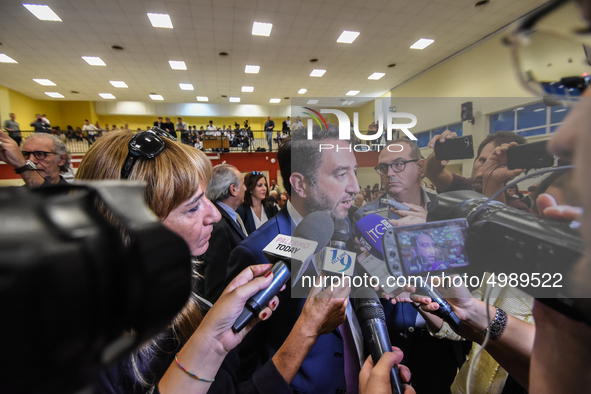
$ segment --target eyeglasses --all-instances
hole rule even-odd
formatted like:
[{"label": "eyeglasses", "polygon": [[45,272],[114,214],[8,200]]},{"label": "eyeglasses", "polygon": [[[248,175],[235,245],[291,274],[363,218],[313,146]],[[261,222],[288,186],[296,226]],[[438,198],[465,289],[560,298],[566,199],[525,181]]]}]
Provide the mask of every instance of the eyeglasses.
[{"label": "eyeglasses", "polygon": [[555,0],[548,3],[524,19],[513,33],[504,38],[503,42],[511,47],[513,60],[519,79],[525,89],[539,96],[545,96],[545,101],[550,105],[560,104],[566,106],[570,105],[577,101],[582,92],[589,84],[591,78],[586,74],[590,72],[591,54],[591,27],[581,17],[581,13],[574,1]]},{"label": "eyeglasses", "polygon": [[154,131],[150,130],[151,131],[143,131],[137,134],[129,141],[128,146],[129,152],[122,168],[121,173],[121,179],[126,179],[130,176],[131,171],[137,160],[141,157],[151,159],[159,155],[165,147],[165,143]]},{"label": "eyeglasses", "polygon": [[398,160],[393,162],[389,164],[381,163],[373,169],[380,175],[387,175],[390,167],[395,173],[399,173],[405,170],[407,163],[420,161],[422,159],[416,159],[412,160]]},{"label": "eyeglasses", "polygon": [[156,126],[155,126],[150,130],[153,132],[158,135],[158,136],[167,138],[174,141],[178,141],[176,140],[178,139],[171,134],[160,128]]},{"label": "eyeglasses", "polygon": [[49,154],[56,154],[56,152],[35,151],[34,151],[21,151],[22,154],[25,159],[29,159],[30,155],[33,154],[36,159],[41,160],[45,159]]}]

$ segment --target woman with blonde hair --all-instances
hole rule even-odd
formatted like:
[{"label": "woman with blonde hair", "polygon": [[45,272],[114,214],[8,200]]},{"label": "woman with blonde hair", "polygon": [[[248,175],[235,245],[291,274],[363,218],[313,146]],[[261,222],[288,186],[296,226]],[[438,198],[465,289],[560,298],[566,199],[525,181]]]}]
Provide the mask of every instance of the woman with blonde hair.
[{"label": "woman with blonde hair", "polygon": [[[273,275],[260,276],[269,268],[270,263],[250,267],[242,272],[230,283],[214,306],[193,293],[185,307],[175,318],[168,329],[130,357],[121,361],[102,373],[97,382],[101,392],[120,393],[157,393],[159,389],[167,393],[178,393],[233,392],[239,387],[241,392],[259,392],[252,382],[239,383],[235,369],[237,355],[232,350],[243,338],[255,322],[239,333],[234,333],[231,328],[249,297],[270,284]],[[165,226],[185,240],[193,256],[201,255],[207,250],[213,224],[220,219],[220,213],[204,194],[211,175],[211,164],[204,154],[193,148],[176,142],[165,133],[145,131],[136,134],[130,131],[112,132],[99,139],[85,155],[76,174],[78,180],[126,179],[146,182],[145,202]],[[264,380],[278,392],[290,392],[289,385],[270,361],[269,366],[252,379]],[[268,306],[258,315],[261,320],[267,319],[273,311]],[[275,297],[269,305],[275,309],[279,300]]]}]

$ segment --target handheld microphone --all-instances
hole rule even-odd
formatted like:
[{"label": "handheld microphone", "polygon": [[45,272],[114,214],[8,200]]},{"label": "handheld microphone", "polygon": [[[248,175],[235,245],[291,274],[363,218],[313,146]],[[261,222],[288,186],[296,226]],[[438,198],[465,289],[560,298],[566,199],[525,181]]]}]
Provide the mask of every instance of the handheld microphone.
[{"label": "handheld microphone", "polygon": [[[392,348],[385,321],[385,315],[376,292],[370,288],[360,288],[355,292],[354,307],[355,313],[361,326],[364,339],[371,352],[372,359],[375,365],[385,352],[392,352]],[[392,369],[390,375],[392,394],[402,394],[404,391],[404,385],[399,376],[399,368],[395,365]]]},{"label": "handheld microphone", "polygon": [[263,289],[247,300],[242,312],[233,325],[232,330],[236,333],[240,332],[250,321],[260,313],[287,282],[291,276],[292,264],[300,264],[298,276],[305,271],[312,255],[322,249],[328,243],[330,235],[334,232],[334,223],[327,212],[313,212],[305,217],[294,231],[294,237],[279,234],[265,248],[263,252],[269,261],[274,264],[271,270],[273,274],[273,280],[267,288]]},{"label": "handheld microphone", "polygon": [[323,249],[319,260],[318,269],[332,274],[341,275],[353,276],[354,272],[356,258],[356,254],[347,250],[346,249],[346,243],[349,238],[350,233],[350,229],[348,221],[344,219],[334,220],[334,232],[330,241],[329,246]]},{"label": "handheld microphone", "polygon": [[382,238],[387,229],[395,227],[388,220],[376,214],[369,214],[358,220],[355,227],[355,233],[359,241],[365,248],[369,252],[375,257],[381,260],[384,260],[382,243]]},{"label": "handheld microphone", "polygon": [[462,328],[462,322],[456,314],[450,304],[442,296],[437,290],[425,285],[420,286],[416,286],[416,290],[420,293],[429,296],[433,302],[439,303],[439,310],[431,312],[445,321],[456,331],[460,331]]}]

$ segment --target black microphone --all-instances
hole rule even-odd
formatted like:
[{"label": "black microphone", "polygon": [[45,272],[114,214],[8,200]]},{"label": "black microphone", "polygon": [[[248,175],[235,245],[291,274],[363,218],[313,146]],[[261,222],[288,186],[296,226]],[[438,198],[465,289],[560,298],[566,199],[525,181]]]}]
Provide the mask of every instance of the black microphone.
[{"label": "black microphone", "polygon": [[346,243],[350,236],[350,229],[349,222],[345,219],[336,219],[334,222],[334,232],[328,246],[323,251],[319,260],[317,258],[317,268],[327,276],[339,276],[344,275],[349,276],[353,276],[355,267],[356,254],[346,249]]},{"label": "black microphone", "polygon": [[[308,214],[296,228],[292,237],[279,234],[264,250],[265,255],[274,266],[270,269],[273,273],[273,280],[269,286],[248,299],[241,314],[232,326],[232,330],[236,333],[240,332],[250,321],[260,313],[287,282],[291,276],[291,270],[299,268],[299,277],[306,268],[311,256],[321,250],[327,245],[334,230],[333,221],[328,213],[319,211]],[[292,267],[292,263],[299,263],[301,267]]]},{"label": "black microphone", "polygon": [[[392,348],[387,329],[384,311],[376,292],[370,288],[359,288],[354,295],[354,310],[361,326],[364,339],[371,352],[372,359],[375,365],[385,352],[392,352]],[[390,373],[392,394],[402,394],[404,391],[404,384],[400,379],[398,366],[394,365]]]},{"label": "black microphone", "polygon": [[437,311],[431,312],[445,321],[456,331],[460,331],[462,328],[462,322],[456,314],[451,306],[441,294],[437,290],[425,285],[420,286],[416,286],[417,292],[429,296],[433,302],[439,303],[439,308]]}]

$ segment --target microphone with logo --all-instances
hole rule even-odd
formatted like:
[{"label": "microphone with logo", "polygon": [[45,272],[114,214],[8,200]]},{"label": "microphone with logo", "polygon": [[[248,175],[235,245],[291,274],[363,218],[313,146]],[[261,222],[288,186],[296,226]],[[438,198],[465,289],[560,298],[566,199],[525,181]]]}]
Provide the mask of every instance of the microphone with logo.
[{"label": "microphone with logo", "polygon": [[[391,231],[394,227],[387,219],[375,214],[371,214],[361,218],[356,225],[355,232],[361,244],[365,247],[367,251],[381,260],[385,260],[389,270],[394,275],[402,275],[400,256],[394,237],[384,237],[384,234]],[[424,284],[420,285],[417,282],[416,291],[430,297],[432,301],[438,304],[439,308],[434,314],[444,320],[456,331],[462,330],[462,322],[456,314],[451,306],[437,290]]]},{"label": "microphone with logo", "polygon": [[[369,347],[374,365],[377,363],[384,353],[388,352],[392,352],[392,348],[385,320],[385,315],[376,292],[370,288],[360,288],[354,292],[354,310],[362,329],[363,336],[367,347]],[[393,394],[400,394],[404,392],[404,385],[399,376],[399,368],[395,365],[392,369],[390,375],[391,386]]]},{"label": "microphone with logo", "polygon": [[346,243],[350,236],[350,229],[349,222],[345,219],[338,219],[334,221],[334,232],[328,246],[322,250],[317,268],[324,273],[329,275],[348,276],[353,276],[354,272],[356,257],[355,253],[346,250]]},{"label": "microphone with logo", "polygon": [[295,230],[293,236],[278,235],[264,248],[263,252],[269,261],[274,264],[271,270],[273,274],[273,280],[268,287],[259,291],[247,301],[241,314],[232,326],[232,330],[238,334],[250,321],[260,313],[287,282],[291,276],[292,271],[297,273],[294,283],[299,279],[308,266],[311,256],[321,250],[327,245],[334,230],[333,222],[328,213],[324,212],[313,212],[305,217]]}]

